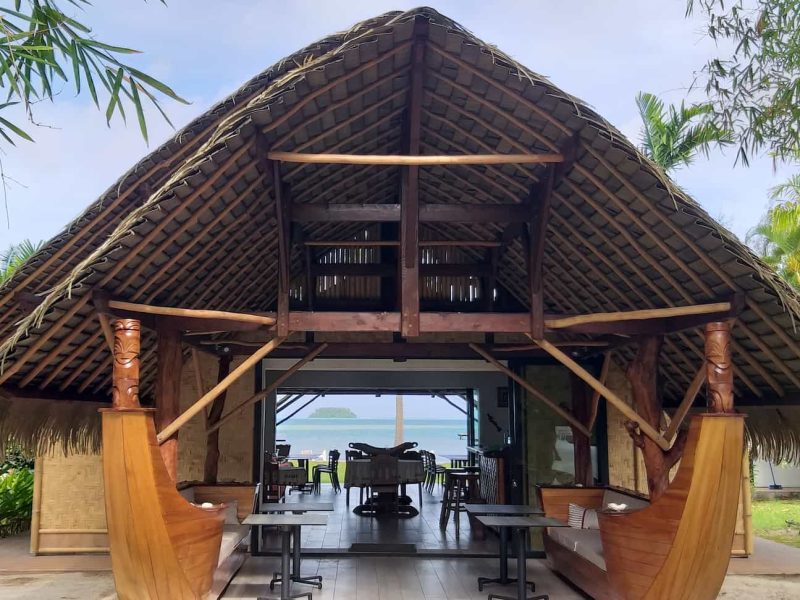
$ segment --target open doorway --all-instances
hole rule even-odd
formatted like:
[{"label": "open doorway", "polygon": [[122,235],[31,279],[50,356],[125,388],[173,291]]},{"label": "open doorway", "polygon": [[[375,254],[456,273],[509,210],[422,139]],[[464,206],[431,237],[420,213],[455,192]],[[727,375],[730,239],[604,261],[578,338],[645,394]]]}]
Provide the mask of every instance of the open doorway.
[{"label": "open doorway", "polygon": [[[265,456],[281,448],[289,456],[292,466],[307,469],[307,480],[312,482],[314,465],[324,465],[336,449],[343,464],[351,443],[380,447],[395,447],[399,441],[416,444],[412,452],[431,451],[440,467],[465,466],[476,463],[483,449],[502,448],[508,429],[508,409],[505,398],[498,399],[508,380],[480,361],[369,361],[320,360],[292,376],[259,406],[258,452],[261,465],[259,480],[264,480]],[[401,486],[418,514],[410,518],[365,518],[355,509],[362,505],[362,489],[352,489],[348,506],[345,471],[348,465],[336,465],[341,492],[337,491],[329,473],[322,476],[320,486],[308,490],[286,485],[289,502],[293,495],[305,493],[314,496],[303,500],[334,503],[334,511],[325,528],[310,528],[302,534],[304,552],[337,553],[360,547],[395,545],[426,553],[461,553],[485,555],[495,552],[495,543],[475,536],[466,513],[460,513],[458,534],[452,514],[444,526],[440,526],[443,492],[441,477],[428,486],[427,476]],[[261,385],[266,387],[287,368],[276,360],[266,362]],[[269,552],[277,548],[277,541],[263,536],[259,541],[259,552]]]}]

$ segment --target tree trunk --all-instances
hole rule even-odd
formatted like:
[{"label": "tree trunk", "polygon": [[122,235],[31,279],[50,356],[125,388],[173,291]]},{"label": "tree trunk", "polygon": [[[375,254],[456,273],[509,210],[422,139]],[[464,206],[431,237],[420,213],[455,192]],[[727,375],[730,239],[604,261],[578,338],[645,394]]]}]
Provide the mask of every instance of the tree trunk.
[{"label": "tree trunk", "polygon": [[[180,394],[182,363],[181,332],[157,322],[156,326],[158,339],[157,344],[156,412],[157,429],[160,431],[173,422],[180,414],[179,398]],[[178,436],[177,432],[160,445],[161,454],[168,472],[173,481],[177,481],[178,455]]]},{"label": "tree trunk", "polygon": [[[593,485],[593,479],[591,455],[591,439],[572,426],[572,431],[574,455],[574,465],[575,483],[587,486]],[[570,373],[572,405],[572,414],[582,423],[588,425],[590,414],[591,392],[589,387],[575,373]]]},{"label": "tree trunk", "polygon": [[[216,429],[207,435],[207,441],[206,454],[204,468],[204,483],[213,484],[217,483],[219,460],[219,435],[220,429]],[[218,422],[222,415],[224,408],[227,390],[221,393],[214,401],[207,416],[207,427],[214,425]],[[218,365],[218,373],[217,382],[221,381],[229,374],[232,357],[229,355],[224,355],[219,358]]]},{"label": "tree trunk", "polygon": [[[663,340],[663,336],[647,336],[640,338],[636,356],[628,367],[626,374],[631,385],[635,408],[640,416],[655,429],[659,431],[662,412],[662,401],[658,391],[658,360]],[[685,443],[686,431],[681,432],[670,450],[665,452],[652,440],[637,430],[635,424],[629,422],[627,426],[636,446],[642,450],[651,502],[659,498],[669,486],[669,471],[681,457]]]}]

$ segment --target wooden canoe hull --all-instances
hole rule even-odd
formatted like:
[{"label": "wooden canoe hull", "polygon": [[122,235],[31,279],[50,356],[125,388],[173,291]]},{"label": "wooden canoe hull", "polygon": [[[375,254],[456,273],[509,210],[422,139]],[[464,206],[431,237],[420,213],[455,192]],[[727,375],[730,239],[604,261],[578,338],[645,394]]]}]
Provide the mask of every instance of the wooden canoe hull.
[{"label": "wooden canoe hull", "polygon": [[709,600],[717,597],[726,573],[733,540],[741,481],[744,424],[742,415],[726,414],[698,415],[692,419],[689,437],[677,475],[666,492],[648,507],[637,511],[618,513],[603,510],[598,515],[609,582],[616,597],[627,600],[664,600],[668,599]]},{"label": "wooden canoe hull", "polygon": [[117,593],[120,600],[193,600],[205,598],[211,588],[218,561],[224,520],[221,506],[208,511],[195,506],[181,497],[168,475],[157,443],[151,409],[103,409],[103,461],[107,523],[112,566]]}]

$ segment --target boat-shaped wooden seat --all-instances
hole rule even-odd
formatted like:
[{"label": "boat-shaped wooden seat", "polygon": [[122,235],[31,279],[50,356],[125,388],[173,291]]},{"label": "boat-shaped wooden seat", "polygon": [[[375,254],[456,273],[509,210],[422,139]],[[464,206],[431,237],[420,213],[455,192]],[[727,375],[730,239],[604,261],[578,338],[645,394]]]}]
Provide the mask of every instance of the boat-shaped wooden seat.
[{"label": "boat-shaped wooden seat", "polygon": [[192,600],[206,598],[211,588],[218,561],[223,530],[225,504],[206,509],[191,504],[181,496],[168,474],[157,442],[151,408],[102,410],[105,497],[112,564],[118,598],[122,600]]},{"label": "boat-shaped wooden seat", "polygon": [[647,507],[639,510],[616,512],[605,509],[598,512],[604,558],[612,597],[628,600],[685,599],[708,600],[716,598],[725,576],[734,535],[741,480],[744,423],[742,414],[706,414],[693,417],[687,442],[678,472],[665,493]]}]

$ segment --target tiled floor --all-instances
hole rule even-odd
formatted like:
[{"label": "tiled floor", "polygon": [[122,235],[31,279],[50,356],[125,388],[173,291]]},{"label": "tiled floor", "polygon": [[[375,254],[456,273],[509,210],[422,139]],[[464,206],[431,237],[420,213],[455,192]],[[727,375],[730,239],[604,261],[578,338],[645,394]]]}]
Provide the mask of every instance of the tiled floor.
[{"label": "tiled floor", "polygon": [[[303,585],[294,585],[292,592],[312,591],[314,600],[485,600],[490,590],[514,594],[514,587],[491,586],[479,593],[476,580],[478,575],[494,576],[498,567],[497,559],[484,558],[407,558],[361,556],[349,558],[304,559],[303,574],[320,574],[324,578],[322,591]],[[267,574],[278,568],[279,559],[270,557],[250,557],[223,595],[223,599],[249,600],[269,595]],[[550,572],[542,560],[527,560],[527,576],[536,582],[538,593],[548,593],[553,600],[582,600],[587,598]],[[513,559],[508,566],[515,569]],[[275,591],[280,594],[277,585]]]},{"label": "tiled floor", "polygon": [[[352,489],[350,508],[346,506],[344,492],[335,494],[330,486],[324,485],[320,494],[302,494],[295,492],[288,496],[287,502],[320,501],[334,503],[334,513],[328,513],[328,523],[326,527],[305,527],[302,531],[302,545],[305,550],[327,551],[336,550],[347,551],[352,543],[392,543],[415,544],[419,552],[461,552],[473,555],[489,555],[497,553],[497,538],[490,533],[482,539],[472,533],[466,513],[462,513],[460,520],[461,525],[459,538],[455,534],[454,520],[450,520],[446,529],[439,528],[439,518],[441,507],[441,493],[438,489],[432,494],[423,490],[422,509],[417,517],[400,519],[389,517],[374,518],[358,516],[351,511],[358,505],[358,489]],[[281,545],[277,535],[266,532],[262,551],[278,551]],[[408,492],[414,507],[419,508],[418,489],[409,485]]]}]

